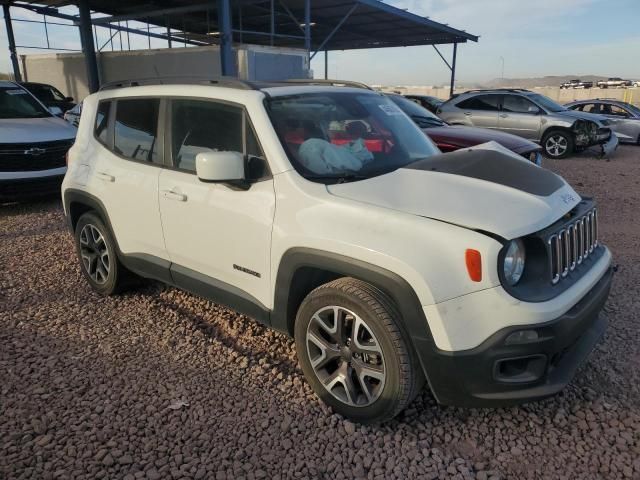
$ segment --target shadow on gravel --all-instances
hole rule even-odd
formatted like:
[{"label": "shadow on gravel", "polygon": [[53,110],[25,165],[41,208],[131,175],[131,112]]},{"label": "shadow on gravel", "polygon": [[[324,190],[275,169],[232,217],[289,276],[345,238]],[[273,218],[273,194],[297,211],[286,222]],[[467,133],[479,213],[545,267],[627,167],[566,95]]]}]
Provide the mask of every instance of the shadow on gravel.
[{"label": "shadow on gravel", "polygon": [[61,198],[59,194],[52,194],[52,195],[40,197],[32,199],[15,202],[4,203],[0,202],[0,217],[6,217],[17,216],[32,213],[38,213],[44,210],[52,210],[53,208],[62,206]]},{"label": "shadow on gravel", "polygon": [[[209,321],[204,317],[193,311],[179,305],[175,302],[160,296],[160,291],[157,285],[155,288],[141,289],[137,292],[153,297],[155,303],[160,310],[169,310],[183,320],[188,322],[210,340],[219,342],[226,347],[235,351],[241,355],[247,357],[250,365],[257,364],[257,359],[264,359],[268,363],[276,367],[278,371],[288,375],[298,370],[297,364],[289,359],[281,356],[276,356],[266,350],[258,350],[253,346],[242,346],[235,337],[224,331],[223,327]],[[242,322],[252,322],[252,327],[258,326],[265,336],[268,329],[251,319],[245,319],[242,315],[232,310],[228,310],[231,314],[243,319]],[[227,309],[227,307],[210,302],[212,306]]]}]

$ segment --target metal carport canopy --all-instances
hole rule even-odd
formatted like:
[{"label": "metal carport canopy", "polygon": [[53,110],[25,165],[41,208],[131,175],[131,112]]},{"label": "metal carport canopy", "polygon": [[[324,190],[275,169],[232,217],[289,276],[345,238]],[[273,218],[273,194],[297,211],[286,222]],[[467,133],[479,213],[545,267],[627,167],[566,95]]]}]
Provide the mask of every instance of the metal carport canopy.
[{"label": "metal carport canopy", "polygon": [[[427,45],[454,44],[454,55],[451,64],[438,52],[452,72],[452,84],[455,71],[456,48],[458,43],[479,40],[476,36],[376,0],[210,0],[206,2],[199,0],[19,0],[8,3],[15,6],[27,6],[41,11],[50,10],[52,16],[56,16],[55,7],[78,5],[107,17],[92,16],[92,24],[118,28],[120,21],[137,20],[154,25],[181,30],[181,34],[172,31],[169,35],[179,43],[181,36],[193,43],[221,44],[224,64],[224,49],[230,49],[232,42],[277,46],[307,48],[312,59],[318,51],[329,51]],[[223,73],[230,74],[228,70],[223,63]]]}]

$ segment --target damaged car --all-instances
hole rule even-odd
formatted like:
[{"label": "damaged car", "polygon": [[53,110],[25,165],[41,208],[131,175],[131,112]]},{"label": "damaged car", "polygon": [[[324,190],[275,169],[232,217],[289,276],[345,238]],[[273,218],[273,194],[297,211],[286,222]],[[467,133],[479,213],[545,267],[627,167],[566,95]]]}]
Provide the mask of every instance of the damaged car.
[{"label": "damaged car", "polygon": [[609,126],[609,120],[604,117],[571,110],[538,93],[522,89],[497,89],[493,90],[472,90],[459,95],[443,104],[438,110],[438,116],[451,125],[463,125],[494,129],[520,136],[541,144],[544,153],[548,158],[561,159],[592,146],[600,146],[602,156],[609,156],[618,147],[618,139]]},{"label": "damaged car", "polygon": [[451,126],[426,109],[415,103],[404,96],[395,94],[386,94],[392,101],[419,126],[422,131],[434,142],[443,153],[455,151],[463,148],[467,148],[493,141],[539,166],[542,164],[541,147],[537,144],[518,136],[498,131],[480,128],[461,126]]}]

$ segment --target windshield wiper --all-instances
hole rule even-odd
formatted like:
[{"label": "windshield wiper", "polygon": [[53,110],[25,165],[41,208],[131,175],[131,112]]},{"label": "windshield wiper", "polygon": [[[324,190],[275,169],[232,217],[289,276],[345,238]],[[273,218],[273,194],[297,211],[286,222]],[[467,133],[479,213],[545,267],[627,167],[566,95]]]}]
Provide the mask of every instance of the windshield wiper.
[{"label": "windshield wiper", "polygon": [[436,119],[425,116],[412,115],[414,116],[410,117],[421,127],[426,124],[427,125],[443,126],[444,124],[445,123],[440,120]]},{"label": "windshield wiper", "polygon": [[305,178],[311,180],[324,180],[335,181],[336,184],[347,183],[353,181],[359,180],[363,180],[369,178],[369,176],[361,175],[350,173],[343,173],[345,174],[325,175],[304,175]]}]

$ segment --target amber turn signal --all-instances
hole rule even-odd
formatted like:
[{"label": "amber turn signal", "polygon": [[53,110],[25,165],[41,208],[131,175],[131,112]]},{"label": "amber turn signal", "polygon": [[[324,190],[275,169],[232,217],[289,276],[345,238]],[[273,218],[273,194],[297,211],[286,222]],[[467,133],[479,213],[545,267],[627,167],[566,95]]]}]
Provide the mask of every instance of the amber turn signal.
[{"label": "amber turn signal", "polygon": [[474,249],[467,249],[465,253],[465,260],[468,274],[471,280],[475,282],[479,282],[482,281],[482,263],[481,256],[480,252]]}]

